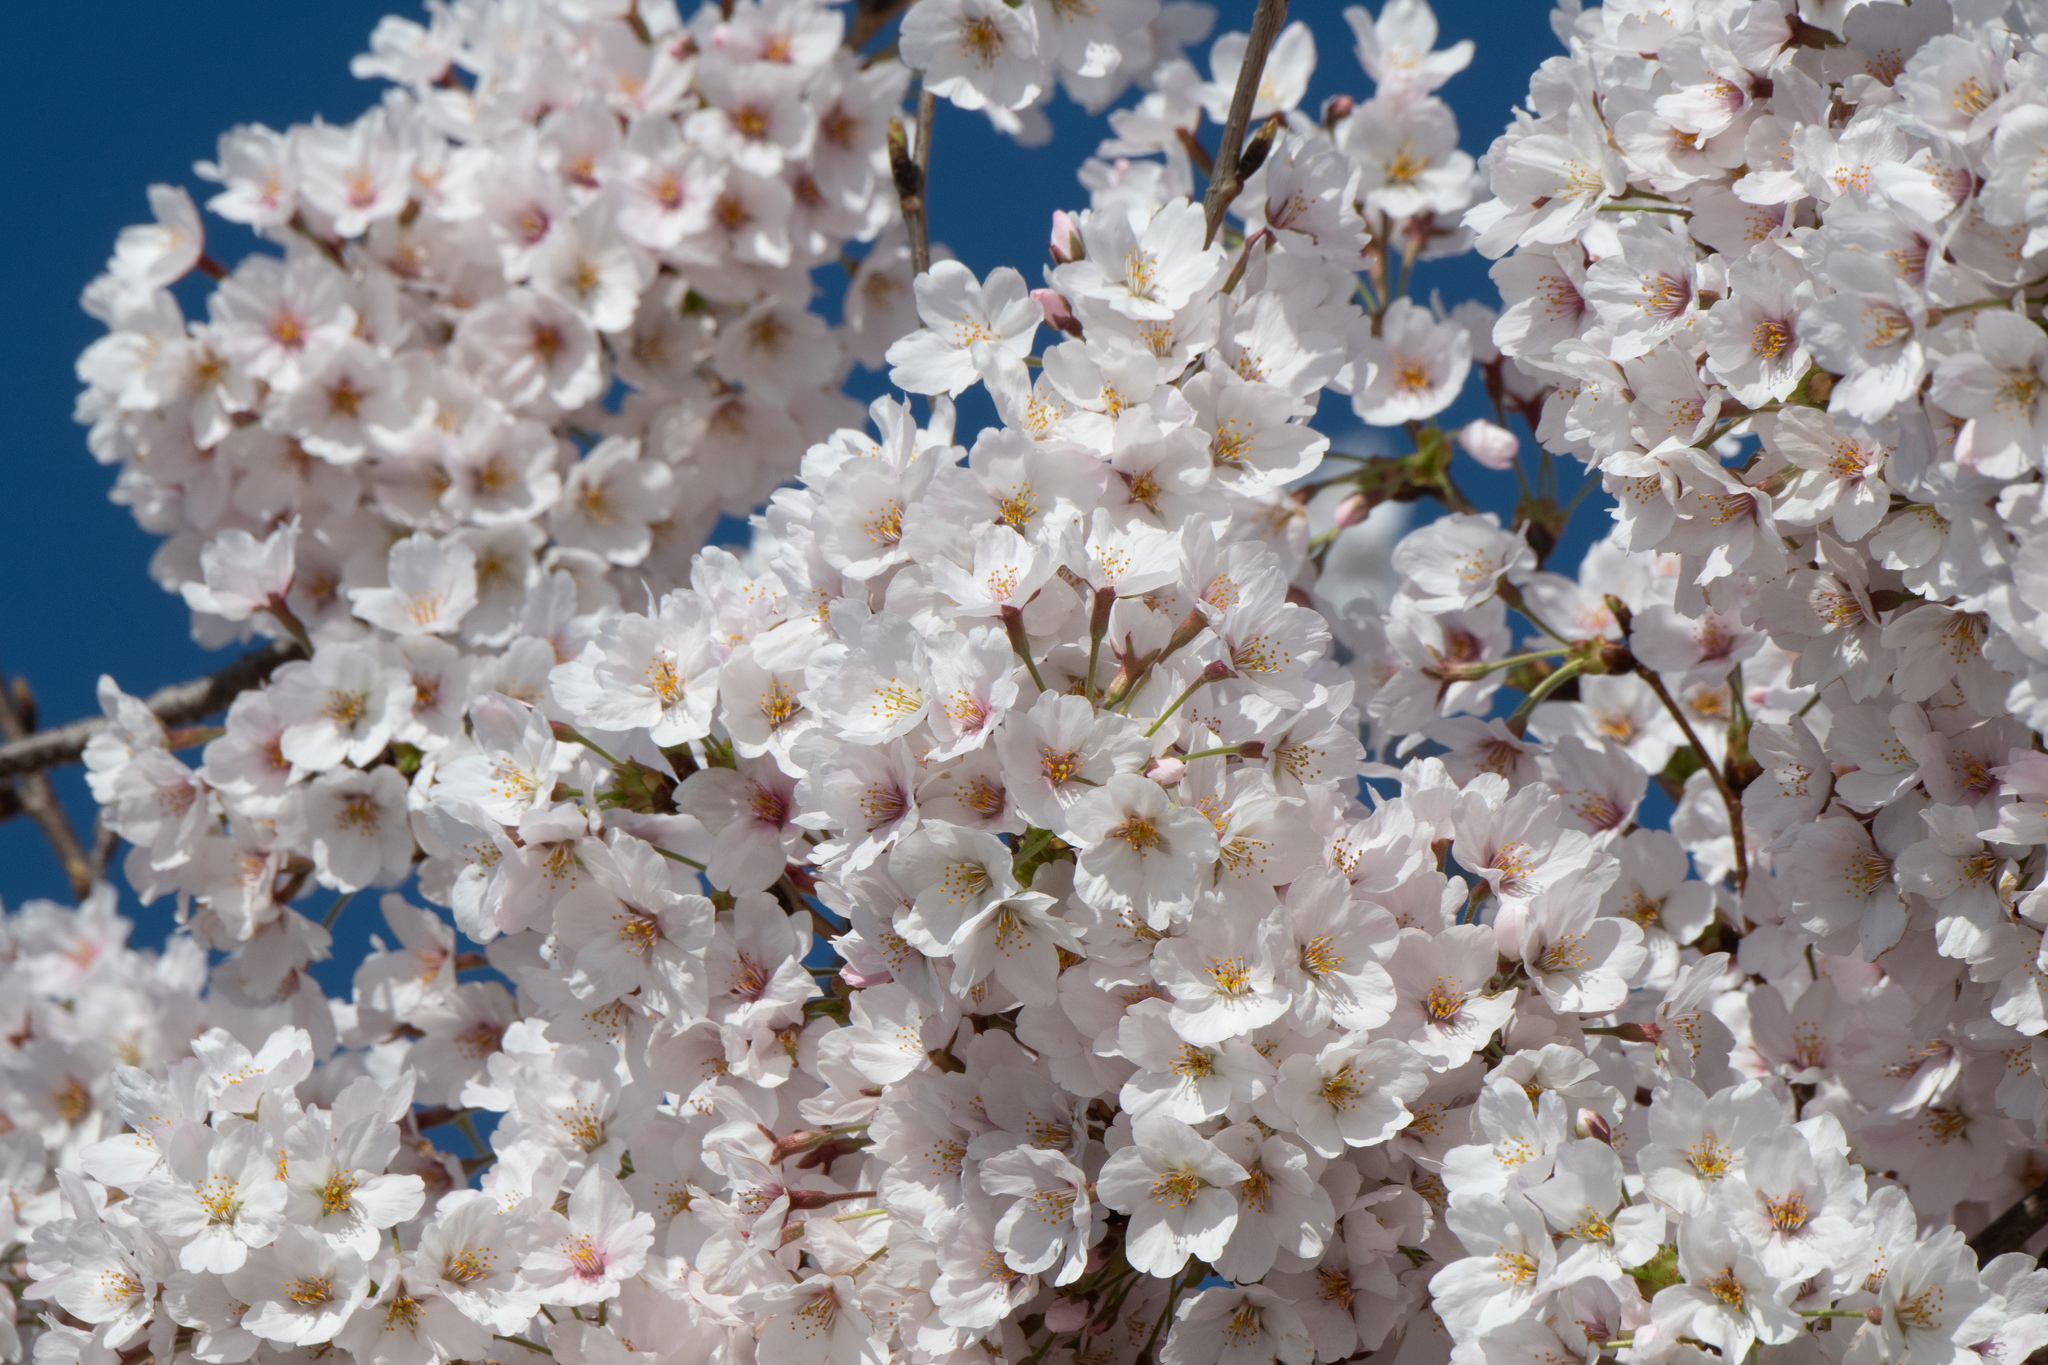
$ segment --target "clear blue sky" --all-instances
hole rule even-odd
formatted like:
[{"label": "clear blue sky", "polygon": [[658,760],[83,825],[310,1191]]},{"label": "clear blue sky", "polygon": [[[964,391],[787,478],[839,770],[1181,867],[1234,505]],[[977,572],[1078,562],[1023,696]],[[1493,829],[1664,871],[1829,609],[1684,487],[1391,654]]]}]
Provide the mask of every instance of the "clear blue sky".
[{"label": "clear blue sky", "polygon": [[[374,99],[377,87],[349,76],[348,64],[382,13],[421,14],[408,0],[185,0],[101,0],[96,5],[24,5],[8,16],[12,66],[0,102],[9,136],[10,192],[0,227],[6,363],[0,366],[0,406],[10,417],[4,457],[10,492],[0,500],[0,670],[31,682],[46,725],[97,712],[93,687],[104,670],[136,694],[209,671],[225,661],[190,642],[183,605],[155,588],[146,567],[157,542],[107,499],[113,471],[94,463],[72,418],[75,355],[102,331],[77,308],[78,292],[102,265],[121,226],[148,218],[144,187],[160,180],[187,184],[202,204],[210,188],[190,173],[193,161],[213,156],[217,135],[237,122],[348,121]],[[980,118],[943,106],[933,142],[932,233],[979,273],[1009,263],[1036,277],[1052,210],[1086,202],[1072,174],[1104,129],[1062,101],[1052,109],[1059,135],[1052,147],[1026,152],[993,135]],[[1534,65],[1561,50],[1548,26],[1548,0],[1437,0],[1445,43],[1469,36],[1479,44],[1474,64],[1442,92],[1458,113],[1465,149],[1480,154],[1524,95]],[[11,907],[34,895],[69,900],[62,874],[31,822],[20,816],[0,825],[0,897]],[[1368,91],[1335,0],[1297,0],[1293,14],[1315,27],[1320,61],[1310,100]],[[1447,302],[1494,295],[1479,257],[1424,267],[1419,292],[1440,288]],[[211,253],[230,263],[251,248],[249,235],[208,218]],[[89,838],[92,807],[76,767],[58,777],[82,836]],[[344,976],[376,916],[351,914],[334,975]],[[1218,31],[1248,27],[1254,0],[1220,0]],[[1510,477],[1474,491],[1504,512],[1513,506]],[[1587,508],[1574,539],[1604,530],[1604,517]],[[197,279],[179,290],[190,315],[204,294]],[[140,939],[159,940],[164,927],[145,923]],[[161,901],[143,919],[169,916]]]}]

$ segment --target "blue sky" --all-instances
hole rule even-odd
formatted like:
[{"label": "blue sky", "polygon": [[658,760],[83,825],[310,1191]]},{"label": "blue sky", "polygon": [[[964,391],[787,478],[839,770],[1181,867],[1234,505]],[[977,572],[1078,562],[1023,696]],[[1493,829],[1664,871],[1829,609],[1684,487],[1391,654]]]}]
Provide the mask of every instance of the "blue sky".
[{"label": "blue sky", "polygon": [[[12,434],[3,456],[11,490],[0,504],[0,670],[29,679],[48,725],[96,712],[95,679],[105,670],[137,694],[212,670],[226,660],[191,643],[184,607],[155,587],[146,569],[157,542],[107,499],[113,471],[94,463],[72,418],[75,355],[102,332],[76,305],[80,289],[101,267],[121,226],[148,218],[144,188],[157,180],[187,184],[202,203],[209,188],[190,171],[233,123],[351,119],[375,98],[377,87],[349,76],[348,64],[382,13],[421,14],[406,0],[334,0],[289,4],[251,0],[102,0],[97,5],[25,6],[9,17],[14,62],[0,104],[11,137],[9,210],[0,216],[0,306],[13,321],[1,339],[0,396]],[[933,142],[931,232],[979,272],[1010,263],[1036,279],[1052,210],[1086,203],[1072,173],[1104,128],[1061,101],[1052,110],[1058,134],[1052,147],[1025,151],[994,135],[980,118],[942,106]],[[1547,0],[1437,0],[1445,43],[1469,36],[1479,44],[1474,63],[1441,92],[1457,112],[1465,149],[1478,155],[1507,120],[1537,62],[1561,50],[1549,28]],[[34,895],[69,899],[58,865],[28,819],[0,823],[0,897],[11,907]],[[1320,60],[1309,100],[1368,91],[1337,2],[1298,0],[1293,15],[1313,24]],[[1447,302],[1494,295],[1477,256],[1422,267],[1417,292],[1440,289]],[[211,253],[232,263],[253,245],[247,234],[209,218]],[[59,786],[87,838],[93,809],[76,767],[59,774]],[[1514,480],[1499,475],[1483,488],[1465,463],[1467,489],[1504,512],[1513,506]],[[376,916],[350,913],[337,967],[356,955]],[[1220,0],[1218,31],[1248,27],[1253,0]],[[1605,528],[1590,507],[1578,517],[1576,541]],[[179,291],[190,313],[203,293],[193,281]],[[1478,415],[1481,405],[1471,398],[1453,416]]]}]

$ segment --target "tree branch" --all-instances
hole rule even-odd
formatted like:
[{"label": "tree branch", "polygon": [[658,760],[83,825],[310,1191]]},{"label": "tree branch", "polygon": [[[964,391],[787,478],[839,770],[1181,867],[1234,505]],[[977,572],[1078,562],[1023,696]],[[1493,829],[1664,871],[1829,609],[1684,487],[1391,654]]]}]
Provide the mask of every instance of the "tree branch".
[{"label": "tree branch", "polygon": [[1239,162],[1246,132],[1269,52],[1285,20],[1288,0],[1260,0],[1254,16],[1222,138],[1215,159],[1215,169],[1208,184],[1204,206],[1207,228],[1204,247],[1213,241],[1228,207],[1242,189]]},{"label": "tree branch", "polygon": [[887,142],[892,172],[908,237],[914,276],[928,273],[930,261],[926,190],[930,158],[930,146],[935,116],[935,97],[929,90],[919,89],[915,147],[910,145],[900,118],[892,116],[888,125]]},{"label": "tree branch", "polygon": [[847,28],[844,45],[849,51],[858,52],[865,47],[868,41],[908,8],[910,0],[856,0],[853,14]]},{"label": "tree branch", "polygon": [[1739,895],[1746,891],[1747,849],[1741,797],[1730,784],[1721,767],[1715,764],[1679,704],[1671,694],[1658,673],[1638,663],[1635,671],[1647,684],[1667,711],[1673,718],[1721,797],[1730,824],[1736,889]]},{"label": "tree branch", "polygon": [[[288,641],[275,641],[236,660],[210,676],[164,687],[146,699],[146,706],[168,726],[189,724],[225,708],[240,693],[262,684],[281,663],[303,656],[298,644]],[[89,737],[109,724],[105,717],[90,717],[38,734],[7,732],[8,743],[0,746],[0,777],[16,777],[79,761]]]},{"label": "tree branch", "polygon": [[90,854],[92,874],[95,882],[105,879],[113,856],[121,841],[106,824],[104,809],[95,817],[93,845]]},{"label": "tree branch", "polygon": [[1978,1257],[1980,1264],[2004,1253],[2021,1251],[2031,1236],[2048,1224],[2048,1180],[2032,1189],[2014,1205],[1970,1239],[1968,1244]]},{"label": "tree branch", "polygon": [[[77,898],[81,900],[90,892],[94,880],[92,865],[47,775],[37,770],[17,777],[11,785],[20,807],[34,820],[56,853]],[[0,732],[8,741],[7,749],[29,740],[34,710],[24,687],[20,693],[0,675]]]}]

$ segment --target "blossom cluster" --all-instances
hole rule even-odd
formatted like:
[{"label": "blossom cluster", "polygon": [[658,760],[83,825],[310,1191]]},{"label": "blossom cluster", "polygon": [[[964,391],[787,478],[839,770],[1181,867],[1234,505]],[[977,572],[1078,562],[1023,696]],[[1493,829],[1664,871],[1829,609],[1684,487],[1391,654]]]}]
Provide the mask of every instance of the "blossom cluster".
[{"label": "blossom cluster", "polygon": [[[401,517],[384,447],[339,465],[301,438],[304,468],[370,476],[355,497],[180,534],[200,562],[178,582],[201,617],[302,634],[309,653],[236,702],[202,758],[111,682],[86,762],[137,891],[175,897],[184,928],[161,958],[129,951],[107,887],[76,912],[33,904],[5,922],[0,1236],[23,1331],[0,1358],[101,1365],[125,1359],[439,1361],[1183,1365],[1336,1362],[2020,1361],[2048,1341],[2048,1271],[1965,1241],[2035,1185],[2048,1129],[2042,714],[2036,400],[2048,378],[2028,223],[2046,92],[2026,6],[1716,0],[1566,9],[1525,113],[1475,166],[1437,89],[1470,61],[1420,0],[1346,13],[1374,93],[1301,110],[1316,54],[1306,26],[1283,29],[1259,73],[1241,188],[1220,233],[1194,197],[1249,40],[1219,36],[1205,81],[1178,48],[1203,25],[1179,5],[917,0],[898,45],[930,90],[1021,132],[1055,74],[1085,104],[1143,84],[1081,173],[1089,207],[1055,216],[1043,282],[939,260],[867,340],[894,388],[854,430],[820,372],[817,420],[764,441],[728,506],[762,501],[745,550],[694,549],[703,527],[659,531],[679,469],[617,347],[600,349],[635,394],[527,412],[477,389],[494,422],[538,424],[567,475],[547,506],[510,518],[529,578],[491,600],[465,510]],[[702,157],[722,52],[766,52],[768,31],[822,36],[809,80],[882,80],[840,55],[834,14],[789,2],[679,23],[566,0],[537,9],[594,37],[557,55],[676,57],[683,144]],[[439,78],[485,39],[462,6],[383,31],[372,61],[425,108],[482,106],[505,72],[478,61],[474,90]],[[1381,501],[1447,504],[1392,551],[1388,594],[1339,596],[1329,551]],[[1552,455],[1577,456],[1615,497],[1615,529],[1561,574]],[[433,303],[452,357],[439,385],[509,333],[445,316],[473,296],[551,298],[495,253]],[[354,915],[374,891],[391,934],[330,1001],[307,970],[328,949],[314,888]],[[1504,308],[1411,300],[1412,267],[1474,246],[1494,257]],[[766,303],[705,295],[682,260],[663,317],[703,329],[709,367]],[[1511,525],[1470,504],[1452,453],[1524,479],[1510,412],[1546,447]],[[1335,456],[1323,393],[1414,452]],[[305,589],[349,519],[359,542],[323,599]],[[869,237],[886,227],[887,157],[864,156]],[[380,231],[466,233],[427,199]],[[1500,420],[1442,425],[1476,376]],[[277,431],[267,379],[227,428]],[[100,433],[152,430],[145,403],[101,413]],[[979,387],[997,421],[963,433],[954,402]],[[367,293],[339,345],[377,351]],[[104,295],[170,238],[133,238]],[[525,35],[494,51],[558,83]],[[284,235],[326,241],[315,203]],[[558,119],[529,89],[513,123]],[[745,402],[753,361],[716,391]]]},{"label": "blossom cluster", "polygon": [[[362,635],[351,592],[408,584],[384,553],[400,538],[426,537],[413,552],[469,586],[400,634],[453,634],[468,648],[501,648],[520,633],[521,610],[550,573],[571,573],[588,591],[679,580],[720,513],[743,516],[795,470],[791,451],[841,424],[850,407],[838,390],[855,359],[873,364],[907,324],[908,272],[884,139],[908,77],[897,62],[865,64],[842,44],[843,14],[821,2],[747,3],[681,20],[668,4],[437,7],[429,26],[387,17],[354,70],[394,84],[354,123],[234,128],[198,173],[222,186],[207,207],[270,246],[228,269],[206,255],[199,211],[179,187],[152,188],[156,223],[127,230],[84,303],[110,330],[78,362],[93,453],[121,470],[115,496],[165,540],[152,571],[166,589],[186,592],[201,642],[217,646],[247,632],[251,606],[220,580],[247,540],[295,520],[305,529],[286,603],[316,640]],[[817,314],[810,272],[858,242],[876,243],[854,270],[840,328]],[[217,279],[202,320],[185,318],[169,287],[196,269]]]},{"label": "blossom cluster", "polygon": [[[1553,635],[1555,668],[1518,711],[1540,748],[1482,714],[1422,728],[1473,768],[1542,771],[1622,858],[1626,910],[1680,966],[1665,1003],[1693,991],[1715,1019],[1681,1034],[1732,1062],[1637,1090],[1649,1112],[1593,1147],[1503,1094],[1480,1120],[1496,1166],[1446,1162],[1450,1222],[1472,1259],[1433,1280],[1439,1313],[1461,1351],[1489,1361],[1578,1346],[1586,1321],[1560,1286],[1585,1274],[1586,1229],[1602,1230],[1649,1303],[1614,1339],[1645,1360],[1706,1346],[1739,1359],[1757,1342],[1799,1357],[1933,1361],[2024,1358],[2043,1342],[2041,1276],[2026,1256],[1977,1263],[1963,1239],[2035,1185],[2043,1124],[2041,933],[2042,660],[2040,491],[2043,369],[2041,172],[2048,89],[2034,6],[1724,3],[1612,6],[1556,16],[1570,52],[1538,70],[1527,108],[1483,160],[1495,197],[1466,216],[1502,290],[1503,398],[1529,414],[1546,449],[1580,459],[1618,503],[1598,596],[1511,567],[1519,546],[1493,526],[1437,523],[1403,547],[1445,608],[1472,567],[1508,563],[1509,603]],[[1611,824],[1654,776],[1678,804],[1667,835]],[[1647,1204],[1675,1225],[1670,1266],[1625,1228]],[[1670,1024],[1624,1009],[1621,1046],[1669,1048]],[[1712,890],[1663,896],[1681,846]],[[1407,626],[1397,605],[1384,628],[1427,652],[1448,621]],[[1494,1270],[1530,1266],[1521,1303]]]},{"label": "blossom cluster", "polygon": [[[796,470],[795,452],[859,410],[838,391],[855,359],[872,364],[911,322],[908,261],[884,139],[908,78],[898,62],[865,63],[843,43],[844,15],[812,0],[743,3],[681,21],[671,5],[437,6],[427,26],[389,17],[355,67],[394,86],[354,124],[235,128],[200,173],[223,186],[208,207],[274,246],[227,270],[205,255],[199,215],[182,189],[156,187],[157,224],[127,230],[85,304],[111,328],[79,361],[93,451],[122,469],[114,496],[165,539],[152,570],[189,604],[202,643],[291,634],[312,654],[239,703],[198,769],[164,753],[162,729],[135,706],[93,783],[113,827],[135,846],[129,879],[146,897],[172,891],[199,898],[208,945],[234,950],[279,921],[278,873],[347,889],[401,874],[411,856],[403,778],[462,731],[469,701],[489,692],[533,699],[595,612],[681,582],[720,515],[744,515]],[[818,314],[811,269],[843,259],[852,275],[837,328]],[[204,321],[186,321],[168,287],[197,268],[217,278]]]}]

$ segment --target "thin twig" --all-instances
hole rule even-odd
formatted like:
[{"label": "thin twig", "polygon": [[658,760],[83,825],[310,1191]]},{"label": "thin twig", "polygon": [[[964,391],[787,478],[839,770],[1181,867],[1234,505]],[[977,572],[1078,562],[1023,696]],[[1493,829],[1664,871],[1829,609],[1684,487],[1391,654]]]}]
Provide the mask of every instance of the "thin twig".
[{"label": "thin twig", "polygon": [[907,8],[912,0],[856,0],[852,17],[847,29],[844,45],[850,51],[859,52],[869,41]]},{"label": "thin twig", "polygon": [[[146,699],[146,706],[168,726],[189,724],[225,708],[239,693],[261,685],[280,664],[300,656],[301,651],[293,641],[278,641],[245,655],[210,676],[164,687]],[[92,717],[19,739],[10,733],[8,743],[0,746],[0,777],[16,776],[79,761],[89,738],[110,723],[106,717]]]},{"label": "thin twig", "polygon": [[917,138],[915,150],[917,164],[921,173],[928,175],[930,162],[930,148],[936,101],[932,93],[927,89],[920,88],[918,111]]},{"label": "thin twig", "polygon": [[1736,889],[1739,895],[1746,890],[1747,853],[1741,799],[1731,786],[1719,766],[1714,763],[1680,706],[1656,672],[1638,664],[1636,670],[1677,723],[1703,768],[1709,775],[1722,798],[1730,824],[1735,865]]},{"label": "thin twig", "polygon": [[928,186],[936,103],[935,96],[927,89],[921,89],[919,94],[915,154],[919,187],[917,199],[917,228],[912,242],[913,262],[917,273],[922,274],[929,270],[930,260],[928,221]]},{"label": "thin twig", "polygon": [[1259,0],[1248,38],[1223,134],[1215,158],[1215,171],[1209,181],[1204,206],[1206,222],[1205,248],[1214,240],[1225,213],[1243,187],[1238,174],[1238,163],[1267,57],[1285,19],[1288,0]]},{"label": "thin twig", "polygon": [[119,845],[119,837],[107,826],[103,809],[95,818],[94,837],[90,857],[90,866],[95,883],[106,878],[111,860]]},{"label": "thin twig", "polygon": [[926,191],[930,158],[930,142],[935,114],[935,98],[929,90],[919,92],[915,147],[911,147],[901,118],[892,116],[888,124],[887,141],[893,180],[898,193],[902,216],[908,236],[914,275],[923,275],[929,270],[930,260]]},{"label": "thin twig", "polygon": [[[90,892],[94,881],[93,866],[45,772],[31,771],[16,778],[12,784],[21,808],[33,819],[55,852],[77,898],[81,900]],[[0,734],[4,734],[10,748],[29,739],[31,722],[24,716],[31,708],[0,675]]]},{"label": "thin twig", "polygon": [[2004,1253],[2021,1251],[2032,1235],[2048,1224],[2048,1181],[2042,1181],[2010,1208],[1972,1237],[1968,1244],[1982,1263]]}]

